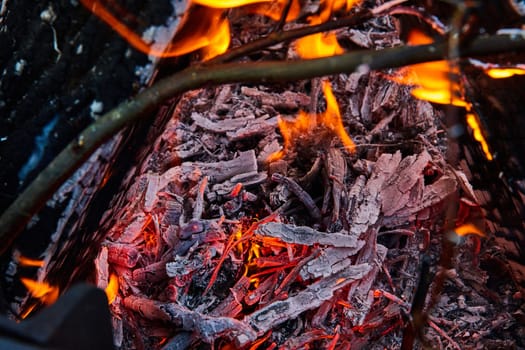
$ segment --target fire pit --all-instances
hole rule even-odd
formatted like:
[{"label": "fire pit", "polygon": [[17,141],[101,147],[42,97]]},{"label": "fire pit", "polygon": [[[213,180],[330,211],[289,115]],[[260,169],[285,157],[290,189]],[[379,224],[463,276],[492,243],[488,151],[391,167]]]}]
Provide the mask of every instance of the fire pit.
[{"label": "fire pit", "polygon": [[[287,83],[232,83],[189,91],[161,108],[144,145],[91,235],[97,240],[72,238],[52,260],[31,259],[16,251],[10,256],[11,282],[18,278],[31,294],[16,301],[12,309],[22,319],[35,312],[34,307],[53,304],[61,293],[58,270],[72,257],[67,248],[87,244],[81,254],[83,278],[106,292],[112,321],[113,343],[117,349],[352,349],[367,348],[410,349],[417,345],[435,348],[524,348],[522,294],[512,279],[517,267],[496,269],[494,263],[508,263],[490,237],[491,231],[485,220],[486,204],[472,185],[469,169],[450,153],[457,146],[476,151],[476,161],[492,164],[500,157],[485,129],[479,107],[469,97],[479,92],[470,87],[472,74],[496,74],[505,67],[472,61],[461,77],[457,57],[381,72],[363,63],[352,73]],[[238,48],[277,23],[279,31],[318,25],[348,15],[363,19],[358,26],[306,36],[289,45],[278,43],[250,58],[256,60],[330,57],[355,49],[382,49],[400,46],[410,15],[434,26],[434,34],[442,35],[446,28],[419,8],[398,6],[401,1],[375,5],[343,3],[279,1],[270,3],[257,1],[224,5],[194,1],[175,36],[181,44],[157,53],[148,43],[127,28],[99,1],[80,1],[137,49],[161,58],[181,56],[199,49],[199,59],[219,63],[223,35],[230,36]],[[408,45],[431,44],[434,40],[409,26]],[[188,34],[188,25],[199,15],[213,21],[217,34],[199,26]],[[18,269],[37,268],[36,278],[18,277]],[[194,44],[204,36],[207,44]],[[512,66],[520,75],[522,66]]]}]

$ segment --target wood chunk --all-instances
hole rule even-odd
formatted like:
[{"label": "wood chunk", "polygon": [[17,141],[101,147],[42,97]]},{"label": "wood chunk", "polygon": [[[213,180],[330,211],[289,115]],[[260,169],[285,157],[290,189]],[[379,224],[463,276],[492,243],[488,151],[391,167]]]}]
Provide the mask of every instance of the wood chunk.
[{"label": "wood chunk", "polygon": [[168,170],[162,175],[164,183],[158,187],[163,188],[170,182],[181,183],[190,179],[198,181],[202,175],[208,176],[210,183],[216,183],[224,181],[236,175],[253,172],[257,172],[257,163],[254,150],[248,150],[250,151],[240,152],[238,157],[228,161],[203,163],[205,162],[183,162],[180,166],[174,167]]},{"label": "wood chunk", "polygon": [[255,233],[261,235],[277,238],[287,243],[307,245],[311,246],[316,244],[329,245],[335,247],[356,248],[361,245],[361,241],[358,240],[357,236],[345,234],[343,232],[333,233],[327,233],[321,232],[306,226],[297,226],[276,222],[269,222],[258,227]]},{"label": "wood chunk", "polygon": [[[350,289],[348,300],[352,305],[354,307],[346,311],[347,317],[351,320],[353,325],[362,325],[366,317],[369,313],[373,300],[373,292],[372,288],[376,278],[380,270],[387,253],[388,249],[382,245],[374,243],[373,245],[375,250],[373,259],[367,258],[362,261],[375,261],[368,273]],[[375,240],[376,235],[373,235]]]},{"label": "wood chunk", "polygon": [[123,305],[127,308],[135,311],[147,319],[168,322],[172,323],[174,326],[183,330],[194,332],[199,339],[211,344],[218,338],[225,337],[231,339],[239,337],[248,341],[253,341],[257,338],[255,332],[247,325],[243,322],[229,317],[215,317],[206,315],[190,310],[175,303],[165,303],[145,298],[133,296],[129,296],[123,299]]},{"label": "wood chunk", "polygon": [[263,106],[271,106],[278,110],[283,110],[287,111],[291,110],[306,109],[310,104],[310,97],[306,94],[289,91],[284,92],[279,94],[275,93],[267,93],[255,88],[245,87],[241,87],[241,93],[247,96],[251,97],[255,99]]},{"label": "wood chunk", "polygon": [[[244,318],[244,322],[252,327],[256,332],[259,337],[274,327],[288,320],[294,319],[304,312],[318,307],[325,301],[331,299],[336,291],[361,278],[371,270],[371,266],[365,263],[358,265],[349,267],[341,271],[312,284],[302,291],[290,297],[285,300],[273,302],[249,315]],[[238,345],[244,346],[251,340],[244,335],[236,337]]]},{"label": "wood chunk", "polygon": [[353,235],[360,235],[376,224],[380,216],[381,210],[381,189],[387,179],[391,177],[396,170],[401,160],[401,154],[399,151],[394,154],[382,154],[374,165],[374,169],[370,177],[362,191],[359,197],[361,200],[350,208],[353,210],[348,211],[349,222],[351,222],[350,231]]},{"label": "wood chunk", "polygon": [[363,241],[359,241],[358,247],[354,248],[338,248],[332,247],[324,249],[319,256],[306,263],[300,271],[300,276],[305,280],[309,280],[328,276],[350,267],[354,264],[350,258],[350,257],[355,255],[363,246],[365,242]]},{"label": "wood chunk", "polygon": [[381,189],[381,194],[382,210],[385,216],[391,216],[412,201],[417,200],[421,197],[423,188],[423,171],[432,159],[426,150],[418,155],[407,156],[400,162],[397,168],[392,175],[384,183]]}]

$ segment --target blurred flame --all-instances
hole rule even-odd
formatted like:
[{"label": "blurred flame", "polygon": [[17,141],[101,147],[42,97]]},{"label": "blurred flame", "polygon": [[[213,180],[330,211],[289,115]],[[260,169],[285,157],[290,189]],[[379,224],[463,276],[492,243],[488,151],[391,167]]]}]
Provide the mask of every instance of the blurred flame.
[{"label": "blurred flame", "polygon": [[515,75],[525,75],[525,69],[523,68],[514,67],[510,68],[490,68],[485,71],[485,73],[491,77],[491,78],[498,79],[511,77]]},{"label": "blurred flame", "polygon": [[484,237],[485,233],[477,227],[474,225],[470,223],[465,223],[467,224],[463,224],[458,227],[454,229],[454,232],[460,236],[464,236],[468,234],[475,234],[479,236]]},{"label": "blurred flame", "polygon": [[108,304],[112,304],[118,294],[119,286],[118,279],[117,275],[111,273],[110,278],[107,287],[105,288],[105,292],[108,300]]},{"label": "blurred flame", "polygon": [[[286,5],[288,0],[273,0],[275,1],[261,3],[248,7],[247,10],[249,13],[253,13],[261,15],[269,18],[275,21],[279,21],[281,19],[282,13]],[[286,18],[286,22],[292,21],[298,18],[300,13],[301,7],[299,0],[291,0],[292,2]]]},{"label": "blurred flame", "polygon": [[21,278],[21,281],[31,294],[33,297],[38,299],[47,305],[52,304],[58,299],[59,293],[59,287],[52,286],[45,282],[40,282],[26,278]]},{"label": "blurred flame", "polygon": [[23,255],[21,255],[17,257],[18,262],[21,266],[28,267],[42,267],[44,264],[44,260],[34,259],[22,256]]},{"label": "blurred flame", "polygon": [[[333,33],[320,33],[309,35],[296,41],[295,48],[300,57],[308,59],[338,55],[344,53],[344,50],[337,41],[336,35]],[[310,25],[317,25],[325,22],[329,20],[333,12],[343,9],[348,11],[355,5],[361,1],[354,0],[326,0],[321,2],[321,7],[322,9],[319,15],[309,17],[308,21]]]},{"label": "blurred flame", "polygon": [[209,7],[214,8],[218,8],[225,9],[242,6],[247,5],[267,2],[271,2],[273,0],[192,0],[192,3]]},{"label": "blurred flame", "polygon": [[[131,29],[118,19],[110,12],[97,0],[80,0],[81,3],[94,14],[107,24],[129,43],[133,47],[142,52],[155,57],[173,57],[183,55],[197,50],[202,49],[203,59],[208,59],[226,51],[230,42],[230,35],[229,22],[226,18],[223,8],[199,7],[193,8],[190,13],[190,17],[176,34],[172,44],[169,49],[165,51],[155,50]],[[246,0],[244,1],[228,1],[239,3],[253,3],[254,1]],[[220,5],[223,1],[214,1]]]},{"label": "blurred flame", "polygon": [[493,160],[493,156],[490,151],[488,144],[485,138],[482,133],[478,118],[474,113],[469,112],[466,116],[467,123],[472,130],[474,139],[479,142],[485,155],[488,160]]},{"label": "blurred flame", "polygon": [[[467,103],[459,97],[460,87],[458,84],[450,79],[451,74],[457,74],[457,72],[452,72],[449,65],[445,60],[416,64],[399,70],[400,74],[391,78],[396,82],[405,85],[417,85],[411,92],[413,96],[419,99],[441,104],[450,104],[461,107],[466,107]],[[420,31],[414,30],[409,34],[407,45],[418,45],[431,44],[433,40]]]},{"label": "blurred flame", "polygon": [[[340,139],[347,151],[351,153],[355,152],[355,144],[346,132],[343,125],[341,116],[337,102],[330,85],[329,81],[324,81],[322,86],[327,105],[326,111],[318,114],[312,114],[302,111],[300,111],[297,117],[293,121],[289,121],[282,118],[278,118],[278,125],[284,140],[284,145],[285,149],[289,149],[296,138],[313,132],[316,127],[323,126],[334,132]],[[270,155],[267,159],[268,162],[279,159],[284,155],[284,151],[279,151]]]}]

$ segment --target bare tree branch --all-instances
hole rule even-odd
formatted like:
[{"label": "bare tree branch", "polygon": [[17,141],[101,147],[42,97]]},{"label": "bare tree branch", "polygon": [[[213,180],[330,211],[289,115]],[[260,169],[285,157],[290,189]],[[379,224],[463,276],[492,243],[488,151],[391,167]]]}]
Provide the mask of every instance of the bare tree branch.
[{"label": "bare tree branch", "polygon": [[[33,215],[39,210],[58,188],[99,146],[124,127],[140,119],[154,114],[150,113],[164,101],[173,96],[209,84],[215,85],[228,83],[249,82],[267,83],[299,80],[341,73],[350,73],[359,68],[373,70],[389,68],[443,59],[447,54],[446,42],[429,45],[391,48],[378,51],[373,50],[353,52],[337,56],[309,60],[248,63],[230,63],[211,66],[200,66],[189,68],[160,81],[152,87],[145,90],[129,101],[124,102],[114,109],[107,113],[85,129],[49,164],[0,217],[0,254],[6,250]],[[520,35],[496,35],[477,39],[459,53],[463,57],[470,57],[525,50],[525,37]]]}]

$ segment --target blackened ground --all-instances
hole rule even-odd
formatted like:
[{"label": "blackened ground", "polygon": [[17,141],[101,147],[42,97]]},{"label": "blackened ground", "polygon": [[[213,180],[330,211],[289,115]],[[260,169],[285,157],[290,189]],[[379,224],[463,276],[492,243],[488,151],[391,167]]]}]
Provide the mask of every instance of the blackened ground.
[{"label": "blackened ground", "polygon": [[[96,117],[134,94],[141,85],[135,71],[148,62],[146,56],[130,48],[126,42],[77,2],[53,0],[37,2],[24,0],[15,2],[7,2],[7,10],[1,18],[0,27],[0,135],[0,212],[4,211],[16,196],[56,154]],[[128,19],[129,24],[139,32],[150,25],[164,23],[162,17],[170,15],[173,11],[168,0],[151,2],[133,1],[121,1],[121,18]],[[32,153],[36,156],[33,163],[28,163]]]}]

